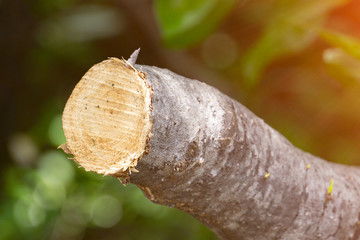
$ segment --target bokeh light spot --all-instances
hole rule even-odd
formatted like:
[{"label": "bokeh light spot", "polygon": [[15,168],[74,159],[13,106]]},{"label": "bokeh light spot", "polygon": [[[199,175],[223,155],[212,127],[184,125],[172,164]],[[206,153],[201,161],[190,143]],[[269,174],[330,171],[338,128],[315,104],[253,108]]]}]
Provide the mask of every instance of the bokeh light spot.
[{"label": "bokeh light spot", "polygon": [[29,219],[32,225],[33,226],[37,226],[41,224],[45,219],[46,215],[45,210],[39,207],[35,204],[31,204],[28,210]]},{"label": "bokeh light spot", "polygon": [[38,149],[36,145],[32,139],[27,135],[22,133],[15,133],[10,137],[8,145],[10,154],[11,154],[12,158],[18,165],[23,166],[27,166],[31,165],[35,161],[38,154]]},{"label": "bokeh light spot", "polygon": [[15,203],[13,210],[14,218],[18,225],[23,228],[27,228],[32,227],[32,224],[28,214],[29,208],[29,204],[20,199]]},{"label": "bokeh light spot", "polygon": [[122,206],[120,202],[115,198],[111,196],[107,195],[103,196],[101,196],[95,199],[95,200],[92,205],[91,211],[91,215],[93,223],[96,225],[100,227],[107,228],[111,227],[118,223],[122,216]]},{"label": "bokeh light spot", "polygon": [[64,201],[66,197],[66,191],[63,185],[50,184],[44,183],[39,183],[36,188],[33,194],[34,199],[36,204],[44,209],[53,210],[60,208]]},{"label": "bokeh light spot", "polygon": [[238,57],[238,48],[237,44],[229,35],[221,33],[216,33],[207,39],[202,46],[202,57],[204,62],[209,66],[216,69],[223,69],[229,67]]},{"label": "bokeh light spot", "polygon": [[39,162],[39,168],[38,173],[41,179],[49,185],[68,185],[73,180],[75,172],[74,173],[74,168],[70,161],[66,158],[64,154],[59,151],[50,151],[45,153],[40,157]]}]

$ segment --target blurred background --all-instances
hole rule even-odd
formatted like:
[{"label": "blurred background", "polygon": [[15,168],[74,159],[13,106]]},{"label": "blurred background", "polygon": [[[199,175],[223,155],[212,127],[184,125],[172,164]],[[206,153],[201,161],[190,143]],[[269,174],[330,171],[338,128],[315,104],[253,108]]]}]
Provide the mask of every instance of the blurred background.
[{"label": "blurred background", "polygon": [[110,57],[128,58],[134,49],[142,47],[137,63],[167,68],[186,77],[195,78],[214,86],[242,103],[289,139],[296,146],[330,161],[360,166],[360,0],[114,0],[0,0],[0,67],[2,75],[0,81],[1,126],[0,239],[105,239],[217,239],[215,235],[194,219],[177,210],[152,204],[132,184],[125,187],[116,179],[87,173],[56,148],[65,141],[61,126],[61,114],[70,93],[82,76],[92,65]]}]

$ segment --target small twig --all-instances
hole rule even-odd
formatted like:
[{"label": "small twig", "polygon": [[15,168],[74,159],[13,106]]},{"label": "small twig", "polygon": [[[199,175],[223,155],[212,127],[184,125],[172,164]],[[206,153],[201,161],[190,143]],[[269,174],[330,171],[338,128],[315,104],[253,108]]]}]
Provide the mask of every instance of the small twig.
[{"label": "small twig", "polygon": [[140,50],[140,48],[139,48],[135,50],[131,55],[127,61],[127,64],[131,64],[129,65],[134,66],[136,63]]}]

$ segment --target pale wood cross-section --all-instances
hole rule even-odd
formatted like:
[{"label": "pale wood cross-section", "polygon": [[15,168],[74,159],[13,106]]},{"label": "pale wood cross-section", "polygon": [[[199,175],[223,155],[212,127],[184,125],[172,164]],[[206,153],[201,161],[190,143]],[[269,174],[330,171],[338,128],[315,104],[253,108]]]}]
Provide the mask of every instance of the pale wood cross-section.
[{"label": "pale wood cross-section", "polygon": [[146,82],[146,75],[132,67],[127,61],[111,58],[91,67],[82,78],[73,91],[64,109],[62,121],[67,143],[61,146],[64,150],[74,156],[74,160],[88,171],[93,171],[103,175],[126,176],[129,172],[134,171],[138,161],[145,152],[150,136],[152,126],[151,117],[151,88]]}]

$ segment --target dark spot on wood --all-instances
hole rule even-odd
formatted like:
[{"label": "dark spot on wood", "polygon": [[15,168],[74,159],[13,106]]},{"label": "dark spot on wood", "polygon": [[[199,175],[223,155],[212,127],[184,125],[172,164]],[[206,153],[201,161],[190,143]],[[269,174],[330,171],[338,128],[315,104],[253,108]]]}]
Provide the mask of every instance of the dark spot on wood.
[{"label": "dark spot on wood", "polygon": [[188,167],[189,164],[187,159],[183,159],[183,160],[176,162],[174,166],[174,172],[181,172]]},{"label": "dark spot on wood", "polygon": [[189,143],[187,150],[185,154],[186,159],[193,159],[197,156],[199,155],[199,149],[198,142],[196,141],[191,141],[193,142]]},{"label": "dark spot on wood", "polygon": [[151,145],[149,143],[148,145],[149,138],[147,141],[147,145],[145,147],[144,155],[148,154],[149,153],[151,149]]},{"label": "dark spot on wood", "polygon": [[332,199],[333,201],[333,198],[331,194],[326,193],[325,196],[326,200],[324,204],[325,204],[324,207],[325,209],[327,207],[327,203],[331,201]]},{"label": "dark spot on wood", "polygon": [[332,212],[336,214],[336,210],[337,210],[335,206],[332,210]]}]

